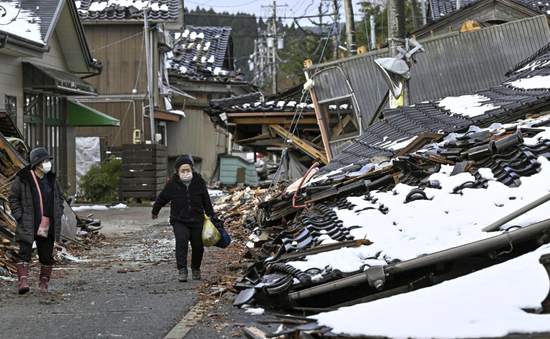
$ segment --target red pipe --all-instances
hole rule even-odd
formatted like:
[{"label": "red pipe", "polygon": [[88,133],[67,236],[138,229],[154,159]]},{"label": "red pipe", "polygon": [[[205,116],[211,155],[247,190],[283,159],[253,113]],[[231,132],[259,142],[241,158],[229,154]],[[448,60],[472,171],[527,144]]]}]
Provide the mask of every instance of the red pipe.
[{"label": "red pipe", "polygon": [[295,208],[305,208],[306,206],[307,205],[303,205],[297,206],[295,204],[295,200],[298,193],[301,188],[304,181],[310,172],[310,171],[319,166],[319,162],[315,162],[308,170],[302,179],[298,187],[293,196],[292,202],[292,206]]}]

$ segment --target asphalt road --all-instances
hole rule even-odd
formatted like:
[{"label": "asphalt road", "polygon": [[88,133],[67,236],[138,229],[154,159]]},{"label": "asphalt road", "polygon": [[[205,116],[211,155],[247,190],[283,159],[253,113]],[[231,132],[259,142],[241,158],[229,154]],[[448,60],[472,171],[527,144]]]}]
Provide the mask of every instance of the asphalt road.
[{"label": "asphalt road", "polygon": [[[83,214],[94,213],[94,217],[101,219],[104,226],[101,232],[107,236],[104,242],[79,256],[79,262],[64,260],[55,266],[50,287],[50,293],[43,295],[37,292],[39,265],[32,266],[29,276],[30,294],[18,296],[14,282],[0,282],[0,337],[5,338],[164,338],[199,301],[204,311],[202,317],[193,317],[195,324],[186,326],[190,329],[184,338],[235,338],[243,335],[242,327],[254,326],[266,332],[275,332],[279,324],[263,325],[258,322],[273,319],[270,315],[251,315],[231,305],[235,295],[231,293],[204,298],[206,294],[212,293],[212,283],[220,279],[211,270],[203,270],[203,281],[178,282],[174,254],[174,238],[168,220],[169,208],[162,209],[158,220],[152,221],[150,217],[150,207],[132,207],[121,210],[78,212]],[[214,251],[222,250],[208,248],[202,266],[213,268],[225,264],[214,258]]]}]

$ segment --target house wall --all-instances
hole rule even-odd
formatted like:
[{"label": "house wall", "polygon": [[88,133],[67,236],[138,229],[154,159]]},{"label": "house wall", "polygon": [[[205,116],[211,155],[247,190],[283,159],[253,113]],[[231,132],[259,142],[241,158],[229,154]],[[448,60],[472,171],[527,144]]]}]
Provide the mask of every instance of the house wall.
[{"label": "house wall", "polygon": [[50,48],[49,53],[45,53],[42,59],[27,57],[16,57],[6,54],[0,53],[0,108],[4,108],[5,104],[5,95],[17,97],[17,127],[23,132],[23,69],[22,62],[31,62],[37,64],[43,65],[62,70],[69,70],[62,52],[57,34],[54,32],[48,44]]},{"label": "house wall", "polygon": [[[213,171],[216,159],[216,148],[217,134],[214,130],[213,124],[203,110],[211,99],[215,99],[227,97],[230,94],[198,92],[193,92],[185,91],[197,99],[189,101],[185,109],[186,116],[181,119],[179,123],[172,123],[167,125],[168,142],[167,153],[169,158],[168,165],[169,174],[174,168],[175,159],[180,155],[190,153],[194,156],[203,158],[200,167],[200,171],[205,180],[209,180],[212,176]],[[219,134],[219,146],[218,153],[226,153],[227,137],[223,134]],[[178,98],[175,102],[175,107],[181,106],[182,102],[182,98]]]},{"label": "house wall", "polygon": [[[23,97],[23,69],[22,62],[30,62],[62,70],[68,71],[68,68],[56,31],[52,35],[48,44],[50,51],[44,54],[42,59],[27,57],[16,57],[0,53],[0,89],[0,108],[4,108],[5,104],[5,95],[17,96],[17,126],[22,133],[23,131],[23,110],[24,106]],[[67,149],[67,173],[66,173],[68,184],[72,186],[68,193],[71,195],[75,193],[76,182],[74,130],[74,127],[67,127],[67,141],[66,145]],[[37,145],[29,145],[31,148]]]},{"label": "house wall", "polygon": [[[110,96],[114,101],[117,97],[124,96],[123,100],[135,100],[137,128],[141,128],[141,106],[147,92],[147,68],[144,38],[142,25],[100,25],[84,23],[85,31],[92,55],[96,59],[101,60],[104,67],[102,74],[98,76],[85,79],[96,87],[100,96],[105,95]],[[120,120],[122,126],[118,127],[101,126],[95,127],[77,127],[76,133],[88,133],[109,134],[108,141],[109,146],[119,146],[133,143],[134,117],[134,107],[130,102],[96,103],[85,102],[84,104]],[[144,126],[147,133],[150,125],[149,121],[146,117]],[[151,42],[151,46],[156,46],[155,40]],[[136,92],[133,96],[132,91],[135,87]],[[128,37],[132,38],[119,42]],[[149,105],[147,100],[144,105]]]}]

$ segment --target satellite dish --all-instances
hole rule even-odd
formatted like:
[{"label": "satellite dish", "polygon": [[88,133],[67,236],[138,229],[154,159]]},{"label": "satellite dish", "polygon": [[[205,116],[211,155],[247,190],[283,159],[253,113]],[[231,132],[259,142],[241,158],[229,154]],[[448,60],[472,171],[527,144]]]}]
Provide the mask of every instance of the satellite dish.
[{"label": "satellite dish", "polygon": [[401,59],[395,58],[382,58],[374,60],[378,68],[394,97],[397,99],[400,97],[403,91],[404,81],[410,79],[410,74],[409,67],[405,61]]}]

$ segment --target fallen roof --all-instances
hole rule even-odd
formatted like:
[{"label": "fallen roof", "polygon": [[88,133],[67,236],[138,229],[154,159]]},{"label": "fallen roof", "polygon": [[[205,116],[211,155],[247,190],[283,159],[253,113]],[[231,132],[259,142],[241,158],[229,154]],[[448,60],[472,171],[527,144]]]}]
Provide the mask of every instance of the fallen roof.
[{"label": "fallen roof", "polygon": [[354,164],[359,166],[369,162],[368,158],[380,155],[393,155],[398,150],[408,145],[415,137],[424,132],[430,132],[434,133],[443,132],[447,133],[463,131],[471,125],[488,126],[494,123],[507,123],[521,118],[530,113],[536,113],[547,109],[550,105],[550,67],[550,44],[536,52],[536,58],[529,58],[530,62],[520,64],[501,85],[477,91],[472,95],[465,95],[420,103],[411,106],[385,110],[382,115],[382,120],[370,126],[356,139],[348,146],[326,166],[321,169],[321,173],[325,173]]}]

